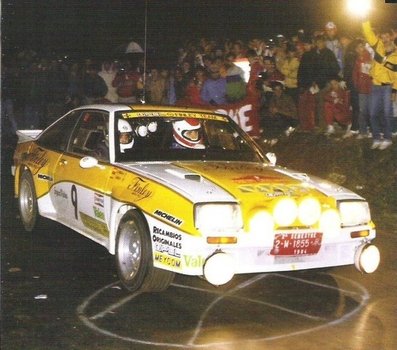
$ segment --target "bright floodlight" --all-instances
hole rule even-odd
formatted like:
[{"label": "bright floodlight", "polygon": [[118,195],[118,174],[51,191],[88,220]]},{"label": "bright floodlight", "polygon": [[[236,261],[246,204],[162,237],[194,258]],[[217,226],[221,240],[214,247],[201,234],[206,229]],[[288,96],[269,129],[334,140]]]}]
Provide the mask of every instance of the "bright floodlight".
[{"label": "bright floodlight", "polygon": [[355,15],[361,17],[365,17],[369,12],[371,8],[371,0],[348,0],[347,3],[347,7],[349,11],[350,12]]}]

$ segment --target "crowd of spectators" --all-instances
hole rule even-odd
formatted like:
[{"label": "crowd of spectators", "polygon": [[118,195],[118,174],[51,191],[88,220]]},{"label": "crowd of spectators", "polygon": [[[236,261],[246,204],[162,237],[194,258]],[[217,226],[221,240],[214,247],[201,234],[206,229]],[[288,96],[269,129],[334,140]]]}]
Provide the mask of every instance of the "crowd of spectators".
[{"label": "crowd of spectators", "polygon": [[[2,119],[10,130],[29,128],[43,128],[65,112],[80,105],[95,103],[146,103],[170,105],[181,104],[196,106],[215,106],[239,102],[250,96],[258,99],[260,104],[259,115],[262,136],[274,143],[282,135],[288,135],[297,128],[304,132],[322,131],[327,135],[333,135],[339,126],[343,128],[345,137],[368,138],[375,132],[373,148],[385,149],[391,145],[391,135],[397,135],[397,100],[393,89],[394,115],[387,110],[383,111],[383,117],[378,120],[372,115],[369,103],[374,81],[370,73],[378,54],[373,42],[368,45],[369,37],[358,38],[339,33],[334,22],[328,22],[321,31],[308,35],[302,30],[290,38],[280,34],[273,39],[265,40],[254,38],[248,42],[227,40],[215,40],[204,38],[187,42],[176,53],[175,61],[170,64],[157,64],[148,59],[146,75],[143,71],[144,64],[143,55],[131,55],[120,58],[111,57],[96,63],[91,59],[76,61],[55,57],[42,57],[30,50],[24,50],[14,57],[6,57],[2,63]],[[379,32],[378,37],[384,50],[383,58],[397,54],[397,31],[389,29]],[[381,86],[388,85],[392,94],[392,85],[397,86],[397,81],[379,81]],[[395,73],[391,79],[397,79]]]}]

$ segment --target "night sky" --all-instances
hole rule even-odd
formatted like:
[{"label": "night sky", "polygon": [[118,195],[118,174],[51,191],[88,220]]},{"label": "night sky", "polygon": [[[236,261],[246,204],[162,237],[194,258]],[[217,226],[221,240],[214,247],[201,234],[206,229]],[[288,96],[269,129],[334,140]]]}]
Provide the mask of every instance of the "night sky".
[{"label": "night sky", "polygon": [[[322,28],[327,21],[334,20],[341,32],[357,33],[359,29],[359,21],[346,14],[343,0],[241,0],[148,0],[148,45],[154,47],[159,54],[166,51],[173,50],[186,40],[203,36],[246,40],[254,37],[267,38],[279,33],[291,35],[301,28],[311,31]],[[93,0],[11,0],[2,2],[2,54],[13,53],[24,47],[29,47],[41,53],[71,54],[77,56],[103,56],[132,39],[143,45],[144,32],[145,0],[111,0],[107,1]],[[371,16],[376,25],[386,25],[390,27],[397,27],[397,4],[384,5],[384,0],[372,0],[377,4]]]}]

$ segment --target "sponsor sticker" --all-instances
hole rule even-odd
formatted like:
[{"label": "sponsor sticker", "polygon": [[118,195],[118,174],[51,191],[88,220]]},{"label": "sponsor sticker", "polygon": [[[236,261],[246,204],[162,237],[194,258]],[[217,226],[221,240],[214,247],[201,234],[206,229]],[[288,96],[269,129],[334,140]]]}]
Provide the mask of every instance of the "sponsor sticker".
[{"label": "sponsor sticker", "polygon": [[259,184],[257,185],[243,185],[238,187],[242,193],[262,193],[268,197],[291,196],[295,196],[307,194],[309,191],[309,189],[304,187],[296,186],[271,185],[270,185]]},{"label": "sponsor sticker", "polygon": [[103,211],[94,206],[93,208],[94,214],[95,217],[101,220],[105,221],[105,216]]},{"label": "sponsor sticker", "polygon": [[102,194],[94,193],[94,204],[99,207],[104,207],[104,196]]},{"label": "sponsor sticker", "polygon": [[139,177],[135,177],[137,178],[134,178],[131,184],[129,184],[127,188],[135,199],[137,201],[149,198],[153,195],[153,192],[150,186],[150,184],[143,179]]},{"label": "sponsor sticker", "polygon": [[175,257],[180,258],[180,251],[182,248],[182,234],[174,232],[170,230],[158,227],[159,226],[154,226],[152,232],[153,232],[152,239],[154,248],[156,252],[166,253],[171,256]]},{"label": "sponsor sticker", "polygon": [[180,269],[181,267],[181,259],[170,256],[167,255],[159,252],[155,252],[154,257],[154,261],[162,265],[163,265],[174,268]]},{"label": "sponsor sticker", "polygon": [[81,212],[79,212],[82,221],[84,225],[85,226],[89,229],[102,235],[106,236],[110,235],[106,224],[87,215]]},{"label": "sponsor sticker", "polygon": [[117,168],[113,168],[111,174],[110,179],[114,179],[116,180],[123,181],[125,179],[126,173],[126,172],[122,170]]},{"label": "sponsor sticker", "polygon": [[183,222],[184,221],[171,215],[161,210],[157,209],[156,211],[155,209],[154,215],[155,215],[164,219],[178,226],[180,226]]},{"label": "sponsor sticker", "polygon": [[274,183],[281,182],[285,181],[285,180],[279,177],[275,176],[252,175],[248,175],[250,176],[245,176],[237,178],[233,178],[232,181],[238,184],[242,184],[243,185],[248,184],[269,183]]},{"label": "sponsor sticker", "polygon": [[62,198],[67,200],[68,198],[68,196],[66,192],[62,189],[54,189],[54,196]]},{"label": "sponsor sticker", "polygon": [[22,156],[22,161],[26,162],[29,166],[34,172],[34,174],[38,174],[36,173],[47,164],[49,159],[46,157],[47,153],[47,152],[38,148],[35,148],[32,153],[28,153],[28,154],[24,153]]},{"label": "sponsor sticker", "polygon": [[183,258],[184,258],[183,260],[186,267],[193,268],[200,268],[204,265],[205,261],[205,258],[201,256],[194,256],[184,255]]},{"label": "sponsor sticker", "polygon": [[51,181],[52,183],[53,179],[52,177],[45,174],[40,174],[39,172],[38,176],[38,180],[39,179],[47,181]]},{"label": "sponsor sticker", "polygon": [[153,112],[149,111],[143,112],[132,112],[122,113],[122,117],[125,119],[144,117],[158,117],[181,118],[186,118],[203,119],[216,120],[221,121],[228,122],[228,119],[222,116],[213,114],[201,113],[190,112],[174,111]]}]

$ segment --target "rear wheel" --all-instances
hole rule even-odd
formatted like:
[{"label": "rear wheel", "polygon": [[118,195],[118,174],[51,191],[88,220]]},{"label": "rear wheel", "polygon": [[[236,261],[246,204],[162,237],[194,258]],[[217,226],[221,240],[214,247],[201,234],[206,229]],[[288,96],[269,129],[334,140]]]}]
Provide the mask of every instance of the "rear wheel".
[{"label": "rear wheel", "polygon": [[36,193],[32,176],[29,172],[26,171],[21,174],[19,185],[19,195],[18,200],[20,216],[25,230],[29,232],[33,230],[36,226],[39,218],[39,214]]},{"label": "rear wheel", "polygon": [[123,218],[119,226],[116,241],[116,263],[119,277],[123,285],[130,291],[135,291],[137,290],[149,292],[163,291],[171,284],[174,277],[174,273],[169,271],[159,269],[153,266],[152,250],[149,231],[146,222],[140,213],[136,211],[129,211]]}]

